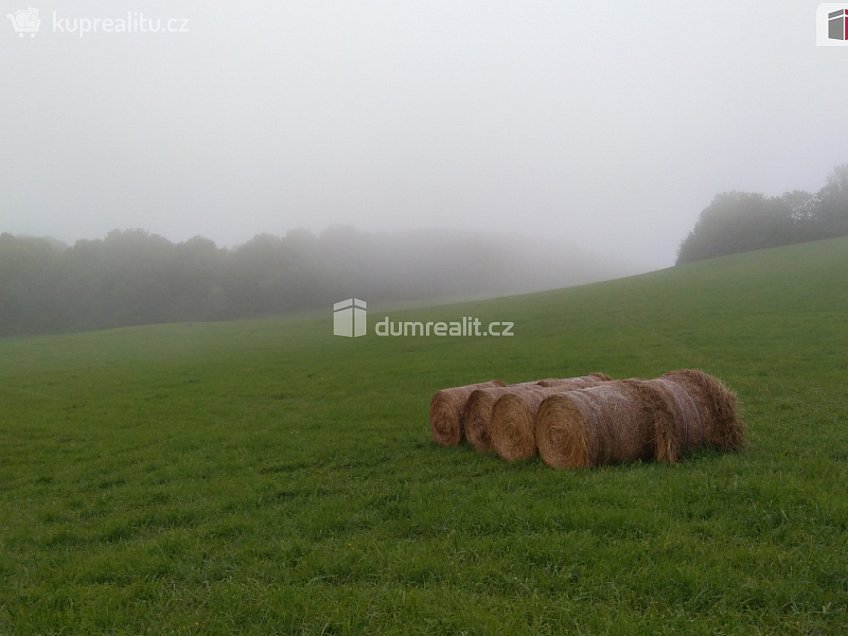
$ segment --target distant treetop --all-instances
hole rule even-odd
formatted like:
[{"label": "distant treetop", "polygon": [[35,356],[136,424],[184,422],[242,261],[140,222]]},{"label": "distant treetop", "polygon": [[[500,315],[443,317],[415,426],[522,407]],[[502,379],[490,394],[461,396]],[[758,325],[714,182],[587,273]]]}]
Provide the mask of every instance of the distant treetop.
[{"label": "distant treetop", "polygon": [[828,178],[826,185],[815,194],[801,191],[787,192],[779,196],[767,197],[758,193],[727,192],[717,195],[709,206],[703,210],[695,226],[682,243],[678,253],[677,264],[685,263],[729,254],[844,235],[848,234],[848,164],[836,167]]}]

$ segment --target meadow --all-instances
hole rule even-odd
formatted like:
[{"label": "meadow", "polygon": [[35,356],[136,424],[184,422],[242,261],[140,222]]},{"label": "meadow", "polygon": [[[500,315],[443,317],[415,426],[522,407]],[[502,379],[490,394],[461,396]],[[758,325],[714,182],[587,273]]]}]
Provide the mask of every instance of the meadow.
[{"label": "meadow", "polygon": [[[515,322],[512,338],[444,338],[333,338],[331,312],[252,321],[158,325],[78,334],[0,339],[0,633],[257,633],[517,633],[843,633],[848,620],[848,397],[848,240],[837,239],[730,256],[616,281],[502,299],[399,311],[372,308],[369,319],[448,320],[467,316]],[[721,378],[737,391],[748,427],[748,447],[741,453],[701,452],[677,465],[641,463],[577,471],[552,471],[537,459],[513,464],[465,448],[443,449],[431,443],[427,415],[430,396],[439,388],[495,378],[509,382],[603,371],[615,377],[650,377],[682,367],[699,367]]]}]

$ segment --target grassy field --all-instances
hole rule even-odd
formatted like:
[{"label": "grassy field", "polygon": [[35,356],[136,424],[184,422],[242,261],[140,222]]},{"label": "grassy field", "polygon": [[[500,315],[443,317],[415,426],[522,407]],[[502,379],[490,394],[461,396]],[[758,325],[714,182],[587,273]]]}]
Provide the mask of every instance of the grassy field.
[{"label": "grassy field", "polygon": [[[464,315],[516,322],[514,338],[333,338],[330,313],[289,319],[213,324],[166,325],[63,336],[0,340],[0,633],[397,633],[843,633],[848,622],[848,397],[848,240],[836,240],[734,256],[618,281],[547,293],[391,314],[393,319],[452,320]],[[648,376],[693,365],[718,375],[738,391],[749,430],[749,449],[729,456],[706,451],[676,466],[641,464],[559,473],[536,461],[508,465],[493,456],[431,444],[426,412],[432,392],[441,387],[498,377],[511,381],[603,371],[617,377]]]}]

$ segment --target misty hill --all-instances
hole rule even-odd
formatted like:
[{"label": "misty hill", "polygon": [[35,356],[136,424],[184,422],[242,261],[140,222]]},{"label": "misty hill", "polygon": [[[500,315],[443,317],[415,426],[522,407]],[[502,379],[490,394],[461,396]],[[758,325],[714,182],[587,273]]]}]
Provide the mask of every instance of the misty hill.
[{"label": "misty hill", "polygon": [[477,234],[430,230],[371,234],[339,226],[317,235],[303,230],[289,232],[283,237],[263,234],[234,249],[225,249],[200,236],[178,244],[141,230],[114,231],[101,240],[81,240],[70,247],[52,239],[0,235],[0,336],[83,330],[163,322],[219,320],[271,315],[328,306],[343,298],[358,296],[371,301],[396,303],[487,297],[567,286],[610,278],[625,271],[575,247],[492,234]]},{"label": "misty hill", "polygon": [[[204,633],[252,632],[263,633],[368,631],[381,634],[448,632],[523,634],[574,631],[617,634],[758,633],[844,633],[846,608],[848,436],[845,387],[848,238],[728,256],[630,278],[543,293],[390,313],[397,320],[443,320],[465,315],[516,321],[514,338],[333,338],[329,312],[270,320],[158,325],[63,336],[0,340],[0,485],[0,541],[6,546],[0,576],[6,611],[0,611],[0,633],[119,632],[185,633],[201,621]],[[442,449],[430,442],[428,400],[436,389],[498,376],[508,382],[602,370],[616,377],[651,376],[682,366],[703,367],[738,391],[751,445],[739,454],[700,453],[674,466],[638,463],[583,471],[551,471],[535,460],[511,463],[466,448]]]}]

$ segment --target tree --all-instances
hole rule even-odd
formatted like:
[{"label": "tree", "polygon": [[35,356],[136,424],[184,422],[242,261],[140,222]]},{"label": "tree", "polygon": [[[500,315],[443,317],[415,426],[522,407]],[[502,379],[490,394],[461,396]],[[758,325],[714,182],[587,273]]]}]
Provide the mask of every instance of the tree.
[{"label": "tree", "polygon": [[799,221],[799,215],[809,197],[806,193],[785,194],[781,197],[768,198],[761,194],[733,192],[718,194],[711,204],[701,214],[694,228],[682,243],[678,255],[678,264],[729,254],[785,244],[799,240],[796,226],[804,221]]},{"label": "tree", "polygon": [[4,232],[0,237],[0,333],[17,334],[46,330],[53,326],[60,303],[60,287],[57,280],[58,266],[64,245],[55,241],[42,238],[16,237]]},{"label": "tree", "polygon": [[776,197],[766,197],[762,194],[733,192],[719,194],[701,214],[695,226],[680,245],[677,264],[744,251],[825,238],[848,235],[848,164],[836,167],[829,176],[825,185],[814,195],[801,191],[792,191]]},{"label": "tree", "polygon": [[818,235],[822,237],[842,236],[848,234],[848,164],[836,167],[829,176],[826,184],[817,194],[815,198],[815,224]]}]

